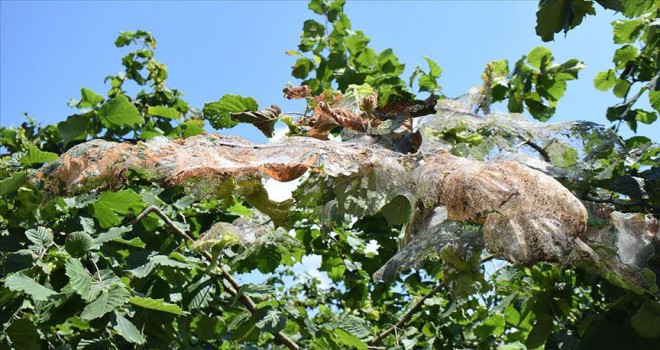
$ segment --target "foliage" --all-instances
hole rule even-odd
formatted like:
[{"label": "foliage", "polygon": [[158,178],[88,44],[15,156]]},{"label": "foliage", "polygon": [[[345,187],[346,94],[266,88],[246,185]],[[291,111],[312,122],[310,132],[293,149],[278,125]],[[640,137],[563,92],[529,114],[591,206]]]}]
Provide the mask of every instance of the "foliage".
[{"label": "foliage", "polygon": [[[195,196],[180,187],[163,188],[151,182],[149,175],[133,168],[121,189],[91,190],[68,196],[48,195],[27,180],[39,166],[46,166],[74,145],[96,138],[137,143],[160,136],[178,140],[203,133],[206,119],[215,128],[229,128],[240,122],[253,124],[269,137],[277,120],[287,121],[291,134],[325,138],[341,129],[362,129],[401,153],[416,151],[411,118],[430,108],[407,90],[417,82],[418,90],[440,96],[441,67],[427,57],[428,70],[417,67],[407,81],[402,78],[404,66],[390,48],[376,53],[363,32],[353,29],[343,9],[344,1],[311,0],[309,8],[324,21],[305,20],[294,62],[292,75],[310,88],[286,87],[287,98],[305,98],[306,114],[295,121],[274,106],[261,110],[253,98],[228,94],[198,110],[188,106],[179,91],[166,87],[167,68],[153,58],[157,40],[147,31],[121,32],[115,46],[138,46],[121,60],[126,71],[106,78],[111,87],[105,97],[83,87],[80,100],[68,103],[78,111],[56,125],[41,126],[30,118],[19,128],[0,128],[0,144],[7,152],[0,163],[0,316],[2,348],[198,348],[291,347],[292,341],[302,348],[322,349],[383,347],[392,348],[610,348],[651,349],[658,344],[659,303],[653,298],[621,288],[586,271],[543,264],[499,267],[480,251],[465,259],[444,251],[389,281],[373,281],[370,277],[398,251],[397,240],[411,216],[406,195],[387,191],[387,173],[378,179],[334,179],[311,175],[305,188],[295,193],[297,205],[269,201],[260,181],[252,179],[226,180],[204,196]],[[614,22],[615,42],[623,45],[614,55],[615,68],[596,76],[596,88],[613,91],[624,101],[608,110],[607,117],[612,122],[626,121],[634,131],[637,121],[654,123],[656,113],[631,108],[647,91],[652,108],[658,110],[657,5],[632,6],[633,1],[597,0],[605,8],[623,11],[627,19]],[[551,52],[539,46],[509,68],[507,60],[491,62],[486,68],[475,109],[486,111],[492,103],[507,99],[510,112],[522,112],[525,107],[535,119],[547,120],[582,65],[577,59],[554,65]],[[614,203],[620,209],[659,215],[658,146],[642,136],[625,140],[626,163],[617,161],[610,148],[593,151],[598,170],[571,188],[576,194]],[[545,40],[579,25],[585,15],[594,13],[592,0],[543,0],[538,13],[537,33]],[[492,128],[469,130],[466,123],[442,129],[435,135],[456,146],[491,147]],[[243,240],[225,226],[243,220],[265,227],[268,232],[250,241]],[[316,277],[294,274],[293,265],[320,256],[320,271],[330,278],[327,287]],[[230,275],[258,270],[269,278],[261,284],[238,284]],[[320,206],[339,192],[345,207]],[[575,154],[562,155],[557,162],[566,167],[574,164]],[[134,84],[143,90],[129,97],[123,84]],[[635,82],[644,86],[631,99],[627,96]],[[325,118],[310,121],[312,109]],[[344,215],[357,220],[347,225]]]}]

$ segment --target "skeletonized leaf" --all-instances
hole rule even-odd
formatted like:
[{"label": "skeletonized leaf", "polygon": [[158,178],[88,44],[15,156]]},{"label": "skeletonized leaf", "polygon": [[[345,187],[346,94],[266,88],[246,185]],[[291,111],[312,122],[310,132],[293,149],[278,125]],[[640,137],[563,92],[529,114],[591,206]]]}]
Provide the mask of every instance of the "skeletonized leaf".
[{"label": "skeletonized leaf", "polygon": [[288,86],[283,89],[283,93],[285,98],[290,99],[300,99],[308,97],[311,93],[312,91],[310,86],[306,85],[301,85],[303,86]]},{"label": "skeletonized leaf", "polygon": [[256,320],[255,325],[264,331],[273,333],[281,331],[286,326],[287,318],[283,313],[279,312],[270,306],[266,306],[257,310],[253,316]]}]

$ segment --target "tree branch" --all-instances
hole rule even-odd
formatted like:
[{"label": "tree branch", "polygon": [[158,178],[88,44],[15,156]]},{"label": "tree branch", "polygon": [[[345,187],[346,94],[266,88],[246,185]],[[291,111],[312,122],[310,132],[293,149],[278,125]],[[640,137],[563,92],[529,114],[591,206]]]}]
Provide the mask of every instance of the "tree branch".
[{"label": "tree branch", "polygon": [[[405,314],[401,320],[394,325],[389,328],[381,333],[369,342],[372,346],[378,344],[386,337],[397,330],[402,328],[411,320],[412,316],[420,310],[426,300],[432,297],[436,294],[445,286],[445,282],[443,281],[437,285],[429,292],[425,295]],[[495,258],[496,257],[493,253],[481,259],[480,262],[482,264]]]},{"label": "tree branch", "polygon": [[[138,223],[142,220],[149,214],[153,212],[160,217],[175,234],[180,238],[191,243],[195,241],[190,235],[178,228],[170,218],[157,207],[152,205],[147,208],[134,219],[131,224],[134,225]],[[230,273],[220,266],[216,266],[222,277],[231,285],[226,288],[230,295],[234,297],[239,295],[240,285],[233,277]],[[273,334],[276,340],[290,349],[299,349],[299,347],[294,341],[284,334],[279,331]],[[241,303],[247,308],[250,313],[254,313],[256,310],[256,303],[248,296],[244,294],[240,294],[238,298]],[[213,263],[213,258],[211,254],[205,251],[201,254],[210,262]]]}]

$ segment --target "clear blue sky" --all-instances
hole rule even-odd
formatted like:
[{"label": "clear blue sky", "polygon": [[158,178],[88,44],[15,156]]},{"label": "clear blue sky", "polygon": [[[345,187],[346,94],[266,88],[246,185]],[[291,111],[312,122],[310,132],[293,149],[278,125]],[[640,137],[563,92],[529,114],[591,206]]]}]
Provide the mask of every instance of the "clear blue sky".
[{"label": "clear blue sky", "polygon": [[[142,29],[150,31],[158,40],[156,58],[167,65],[169,74],[168,86],[184,91],[188,102],[198,108],[226,93],[235,93],[255,97],[262,107],[278,103],[286,111],[302,109],[302,103],[284,102],[280,91],[287,81],[297,82],[290,76],[290,68],[295,59],[284,54],[285,50],[296,49],[303,21],[317,16],[307,9],[307,1],[201,1],[197,2],[155,1],[134,2],[124,1],[87,2],[77,1],[2,1],[0,5],[0,126],[20,125],[24,111],[39,121],[54,123],[76,112],[65,105],[69,99],[78,98],[81,87],[88,87],[103,95],[109,89],[103,82],[104,77],[121,71],[121,58],[129,49],[116,49],[113,43],[119,31]],[[559,34],[555,43],[543,44],[534,32],[537,1],[467,1],[373,2],[349,0],[345,8],[354,29],[363,30],[377,51],[391,47],[406,65],[407,75],[419,64],[423,64],[422,54],[437,61],[444,71],[440,81],[447,96],[458,96],[477,83],[487,61],[506,58],[513,62],[539,44],[550,48],[559,62],[576,57],[587,64],[578,81],[569,82],[566,97],[561,101],[556,115],[551,121],[582,119],[607,124],[605,109],[618,101],[610,94],[594,90],[592,82],[596,73],[610,68],[614,48],[610,22],[617,17],[597,6],[598,15],[589,17],[565,38]],[[240,135],[254,141],[264,141],[250,125],[226,132]],[[658,134],[649,127],[640,127],[640,133],[658,140]]]}]

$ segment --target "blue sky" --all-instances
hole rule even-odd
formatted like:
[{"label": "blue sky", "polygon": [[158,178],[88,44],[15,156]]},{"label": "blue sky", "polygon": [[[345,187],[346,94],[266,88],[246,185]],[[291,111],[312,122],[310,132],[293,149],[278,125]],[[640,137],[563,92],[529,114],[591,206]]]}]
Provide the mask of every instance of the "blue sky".
[{"label": "blue sky", "polygon": [[[1,1],[0,7],[0,126],[20,125],[24,111],[40,122],[55,123],[76,112],[65,105],[69,99],[78,98],[81,87],[88,87],[103,95],[108,89],[102,79],[121,70],[121,58],[129,49],[116,49],[113,43],[119,31],[142,29],[150,31],[159,40],[155,58],[167,65],[169,74],[168,86],[183,91],[191,105],[201,108],[205,102],[216,100],[226,92],[256,97],[262,107],[278,103],[286,112],[303,109],[302,102],[284,102],[280,91],[287,81],[297,82],[289,74],[295,58],[284,55],[285,50],[296,49],[303,21],[317,16],[307,9],[307,1],[257,1],[139,2],[117,1],[93,2],[71,1]],[[565,38],[560,34],[554,43],[544,43],[534,34],[536,1],[453,1],[385,2],[349,0],[345,8],[354,29],[361,29],[372,39],[371,46],[378,51],[391,47],[406,65],[406,78],[418,64],[423,64],[422,54],[431,57],[444,69],[441,83],[447,96],[457,96],[478,83],[485,64],[492,60],[507,58],[513,62],[540,44],[552,49],[557,62],[576,57],[587,64],[578,81],[569,82],[566,97],[560,101],[556,116],[550,121],[590,120],[609,125],[604,115],[606,108],[619,101],[609,93],[594,90],[592,82],[597,72],[611,68],[614,49],[610,22],[617,17],[597,6],[598,15],[589,17]],[[252,141],[264,141],[257,131],[249,126],[241,126],[236,129],[222,132],[241,135]],[[640,127],[640,134],[659,139],[648,126]]]}]

